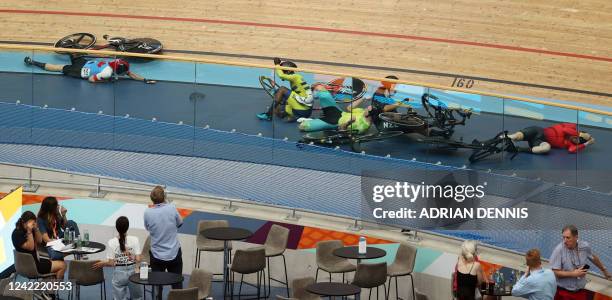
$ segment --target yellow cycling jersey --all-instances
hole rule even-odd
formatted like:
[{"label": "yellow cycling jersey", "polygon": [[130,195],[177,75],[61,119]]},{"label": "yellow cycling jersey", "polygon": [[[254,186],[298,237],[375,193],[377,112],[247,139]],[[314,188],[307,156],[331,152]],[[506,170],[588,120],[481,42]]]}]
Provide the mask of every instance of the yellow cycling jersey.
[{"label": "yellow cycling jersey", "polygon": [[276,69],[276,73],[278,77],[282,79],[290,82],[291,90],[301,97],[308,97],[310,93],[309,94],[310,87],[303,79],[301,75],[296,73],[292,74],[285,74],[281,69]]}]

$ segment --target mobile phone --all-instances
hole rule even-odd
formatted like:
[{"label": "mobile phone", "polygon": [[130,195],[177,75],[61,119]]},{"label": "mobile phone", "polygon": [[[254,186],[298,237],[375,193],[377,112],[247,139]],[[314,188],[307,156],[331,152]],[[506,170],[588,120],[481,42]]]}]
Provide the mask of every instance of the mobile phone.
[{"label": "mobile phone", "polygon": [[582,267],[583,270],[587,270],[590,269],[590,265],[586,264],[583,266]]}]

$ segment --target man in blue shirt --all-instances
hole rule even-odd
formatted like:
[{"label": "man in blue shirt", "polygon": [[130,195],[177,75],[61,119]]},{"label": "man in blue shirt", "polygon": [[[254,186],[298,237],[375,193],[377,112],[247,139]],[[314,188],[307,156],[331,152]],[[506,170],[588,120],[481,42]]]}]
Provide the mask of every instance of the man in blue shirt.
[{"label": "man in blue shirt", "polygon": [[[182,274],[183,265],[181,247],[178,241],[178,228],[182,225],[183,221],[178,212],[174,204],[165,202],[165,194],[164,189],[160,186],[156,186],[152,191],[150,197],[154,205],[146,209],[144,215],[144,221],[145,229],[149,232],[151,239],[150,262],[153,271],[166,271],[178,274]],[[173,284],[172,289],[182,289],[182,283]],[[161,295],[161,291],[156,295]]]},{"label": "man in blue shirt", "polygon": [[573,225],[567,225],[562,230],[563,242],[559,243],[551,255],[549,265],[557,277],[558,286],[556,299],[585,299],[587,292],[585,288],[587,282],[586,277],[589,268],[587,266],[589,261],[599,268],[606,279],[612,280],[612,277],[599,258],[593,251],[589,243],[583,240],[578,238],[578,229]]},{"label": "man in blue shirt", "polygon": [[512,295],[529,299],[530,300],[552,300],[555,296],[557,286],[555,274],[551,269],[543,269],[541,265],[540,251],[537,249],[531,249],[526,254],[526,263],[528,269],[525,275],[521,277],[512,290]]}]

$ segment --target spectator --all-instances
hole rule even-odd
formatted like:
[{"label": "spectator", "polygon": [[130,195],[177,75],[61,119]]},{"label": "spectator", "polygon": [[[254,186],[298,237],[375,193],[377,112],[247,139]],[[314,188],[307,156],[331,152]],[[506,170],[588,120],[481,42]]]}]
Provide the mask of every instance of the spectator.
[{"label": "spectator", "polygon": [[[79,230],[77,224],[71,220],[67,220],[67,210],[64,206],[59,206],[56,197],[47,197],[43,199],[38,215],[37,223],[42,237],[42,241],[45,245],[50,241],[63,238],[65,234],[68,234],[68,229],[74,229],[77,237],[79,234]],[[51,260],[63,260],[65,255],[62,253],[54,250],[50,247],[46,247]]]},{"label": "spectator", "polygon": [[456,279],[457,287],[456,300],[472,300],[476,299],[476,295],[477,289],[485,279],[484,273],[477,257],[477,245],[475,241],[468,240],[463,243],[461,247],[461,254],[458,260],[456,268]]},{"label": "spectator", "polygon": [[126,234],[129,227],[129,221],[127,217],[123,216],[116,219],[116,229],[118,233],[118,237],[111,238],[108,242],[107,256],[108,260],[101,260],[92,265],[95,270],[107,266],[114,267],[112,283],[113,289],[113,300],[126,300],[131,299],[135,300],[142,299],[142,290],[135,284],[129,281],[129,277],[135,273],[141,258],[141,249],[138,238],[134,236],[127,236]]},{"label": "spectator", "polygon": [[555,297],[556,287],[557,285],[555,276],[552,270],[542,268],[540,255],[540,251],[537,249],[532,249],[527,252],[525,257],[528,268],[526,273],[520,278],[512,290],[512,295],[529,299],[530,300],[551,300]]},{"label": "spectator", "polygon": [[611,276],[605,267],[601,262],[597,255],[594,254],[588,242],[578,239],[578,229],[573,225],[567,225],[562,230],[563,242],[558,245],[554,250],[550,259],[550,265],[557,278],[557,290],[555,299],[559,300],[586,299],[586,290],[584,290],[586,284],[586,280],[585,276],[588,270],[587,260],[589,260],[601,270],[606,279],[611,280]]},{"label": "spectator", "polygon": [[37,226],[36,217],[32,211],[25,211],[21,216],[16,223],[16,226],[12,234],[12,242],[16,251],[20,252],[27,253],[33,256],[38,272],[42,274],[52,273],[56,273],[56,278],[60,280],[64,278],[64,274],[67,266],[63,260],[55,260],[51,261],[46,259],[39,259],[37,252],[37,245],[42,242],[42,235]]},{"label": "spectator", "polygon": [[[151,192],[150,197],[154,205],[146,209],[144,215],[144,221],[145,229],[149,232],[151,239],[150,262],[153,271],[166,271],[178,274],[182,274],[183,265],[181,248],[177,238],[178,234],[178,229],[182,224],[182,220],[174,204],[165,202],[165,194],[164,189],[160,186],[156,186]],[[171,287],[177,289],[182,288],[182,283],[177,283]]]}]

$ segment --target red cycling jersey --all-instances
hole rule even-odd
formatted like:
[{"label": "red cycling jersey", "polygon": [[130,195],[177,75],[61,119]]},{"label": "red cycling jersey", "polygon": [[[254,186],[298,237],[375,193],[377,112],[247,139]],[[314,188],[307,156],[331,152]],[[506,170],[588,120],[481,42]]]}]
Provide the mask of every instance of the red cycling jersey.
[{"label": "red cycling jersey", "polygon": [[576,145],[570,141],[570,137],[574,136],[575,137],[579,136],[576,124],[570,123],[561,123],[545,128],[544,130],[544,134],[547,141],[552,147],[557,148],[565,148],[571,153],[575,153],[580,150],[584,149],[586,147],[584,144],[580,144]]}]

